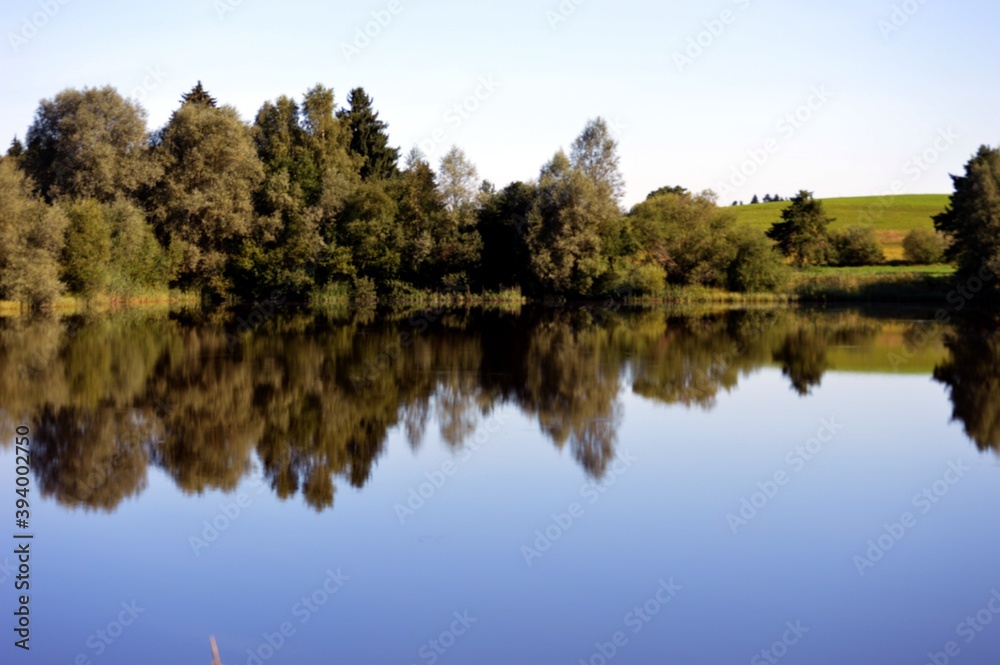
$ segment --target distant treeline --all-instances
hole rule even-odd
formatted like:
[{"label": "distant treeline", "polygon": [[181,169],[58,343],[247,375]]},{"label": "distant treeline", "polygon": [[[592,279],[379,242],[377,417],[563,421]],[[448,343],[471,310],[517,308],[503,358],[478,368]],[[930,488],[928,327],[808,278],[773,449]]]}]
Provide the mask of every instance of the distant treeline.
[{"label": "distant treeline", "polygon": [[[346,107],[338,108],[332,90],[317,84],[298,101],[285,96],[264,103],[249,126],[232,106],[220,105],[199,83],[181,101],[165,126],[150,134],[142,107],[110,87],[66,90],[40,104],[23,144],[16,137],[0,163],[0,298],[41,307],[66,291],[88,298],[99,294],[132,295],[177,288],[222,300],[256,300],[279,294],[287,301],[348,296],[368,298],[412,295],[414,291],[494,292],[515,288],[528,295],[582,298],[656,295],[672,284],[717,287],[744,293],[783,289],[787,263],[765,234],[738,226],[731,213],[718,207],[711,191],[695,195],[679,187],[663,187],[626,213],[622,208],[623,181],[618,166],[617,143],[604,119],[590,120],[567,154],[559,150],[532,182],[514,182],[501,189],[481,179],[463,151],[453,147],[435,167],[416,149],[402,161],[369,97],[361,87],[350,92]],[[777,239],[780,248],[802,265],[802,241],[789,232]],[[791,205],[822,225],[823,215],[805,191]]]}]

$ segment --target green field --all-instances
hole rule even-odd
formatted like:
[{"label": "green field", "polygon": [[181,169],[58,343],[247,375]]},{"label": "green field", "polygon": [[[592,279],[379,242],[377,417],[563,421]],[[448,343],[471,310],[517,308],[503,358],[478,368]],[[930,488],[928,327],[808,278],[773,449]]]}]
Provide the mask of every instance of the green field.
[{"label": "green field", "polygon": [[[824,199],[823,203],[827,214],[835,219],[830,229],[842,229],[854,225],[873,225],[885,251],[886,259],[890,261],[903,260],[902,241],[908,231],[918,228],[933,229],[932,217],[945,209],[949,201],[949,194],[926,194],[879,197],[860,197]],[[780,221],[780,212],[789,205],[788,201],[739,206],[728,208],[734,212],[739,220],[755,228],[766,230],[776,221]]]}]

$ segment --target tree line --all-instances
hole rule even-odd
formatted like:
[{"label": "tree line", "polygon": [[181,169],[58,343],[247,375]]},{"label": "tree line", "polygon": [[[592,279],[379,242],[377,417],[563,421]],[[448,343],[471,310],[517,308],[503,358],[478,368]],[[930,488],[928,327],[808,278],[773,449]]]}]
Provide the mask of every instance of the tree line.
[{"label": "tree line", "polygon": [[744,292],[781,290],[785,285],[787,256],[798,264],[829,262],[830,236],[798,227],[824,225],[820,204],[801,191],[782,215],[795,215],[796,228],[775,226],[770,237],[738,225],[731,213],[717,206],[713,192],[692,193],[680,187],[663,187],[627,212],[622,208],[623,185],[615,139],[603,118],[590,120],[567,153],[559,149],[531,182],[514,182],[501,189],[479,178],[476,166],[455,146],[434,166],[416,149],[402,159],[370,97],[361,87],[350,91],[346,106],[338,108],[332,89],[317,84],[299,99],[283,96],[263,104],[250,125],[230,106],[221,104],[199,84],[186,93],[164,127],[150,133],[145,110],[110,87],[69,89],[41,102],[23,144],[16,137],[0,163],[0,298],[42,307],[66,291],[88,298],[100,294],[126,295],[176,288],[218,300],[249,301],[280,295],[287,301],[346,296],[391,297],[422,291],[501,291],[515,288],[528,295],[576,298],[657,295],[670,285],[698,285]]}]

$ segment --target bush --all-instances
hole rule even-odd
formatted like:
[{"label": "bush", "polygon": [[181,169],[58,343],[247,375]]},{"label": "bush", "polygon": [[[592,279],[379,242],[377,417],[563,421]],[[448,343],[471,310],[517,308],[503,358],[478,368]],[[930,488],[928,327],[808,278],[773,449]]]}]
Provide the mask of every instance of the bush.
[{"label": "bush", "polygon": [[940,263],[943,259],[946,246],[945,238],[942,234],[926,229],[913,229],[903,240],[904,257],[908,262],[919,265],[928,265]]},{"label": "bush", "polygon": [[749,229],[741,229],[731,238],[737,249],[736,256],[728,268],[727,283],[729,290],[742,293],[781,292],[788,284],[790,270],[778,251],[764,235]]},{"label": "bush", "polygon": [[112,232],[101,204],[93,198],[74,202],[66,206],[65,211],[69,224],[66,230],[63,258],[63,273],[65,282],[72,292],[88,298],[102,292],[110,278],[108,268],[111,258]]},{"label": "bush", "polygon": [[882,248],[876,237],[874,228],[867,226],[853,226],[843,231],[836,231],[831,233],[831,240],[836,256],[836,264],[842,266],[865,266],[883,263],[885,259]]}]

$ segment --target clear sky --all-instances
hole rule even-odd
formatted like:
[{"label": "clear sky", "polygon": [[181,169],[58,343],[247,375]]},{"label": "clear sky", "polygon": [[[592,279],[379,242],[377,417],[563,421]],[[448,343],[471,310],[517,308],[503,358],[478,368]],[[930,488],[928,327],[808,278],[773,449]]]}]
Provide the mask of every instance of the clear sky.
[{"label": "clear sky", "polygon": [[[787,196],[804,187],[822,197],[881,194],[896,184],[905,193],[950,192],[950,180],[980,144],[1000,145],[996,111],[1000,104],[1000,6],[980,0],[843,0],[821,3],[780,0],[718,0],[699,3],[580,0],[514,0],[493,3],[423,0],[376,0],[324,3],[295,0],[173,0],[169,3],[67,0],[5,0],[0,15],[0,142],[25,134],[39,100],[64,88],[111,84],[127,95],[141,96],[152,129],[162,126],[182,95],[199,79],[220,102],[233,104],[249,122],[263,101],[285,94],[298,97],[318,81],[335,89],[340,104],[353,86],[365,86],[403,153],[421,142],[434,162],[453,143],[463,147],[482,175],[499,185],[536,176],[541,165],[560,147],[567,148],[589,117],[602,115],[617,127],[629,205],[663,184],[722,190],[722,203],[772,192]],[[369,43],[355,39],[371,22]],[[465,101],[470,110],[457,113],[452,107]],[[742,166],[746,183],[733,175]]]}]

